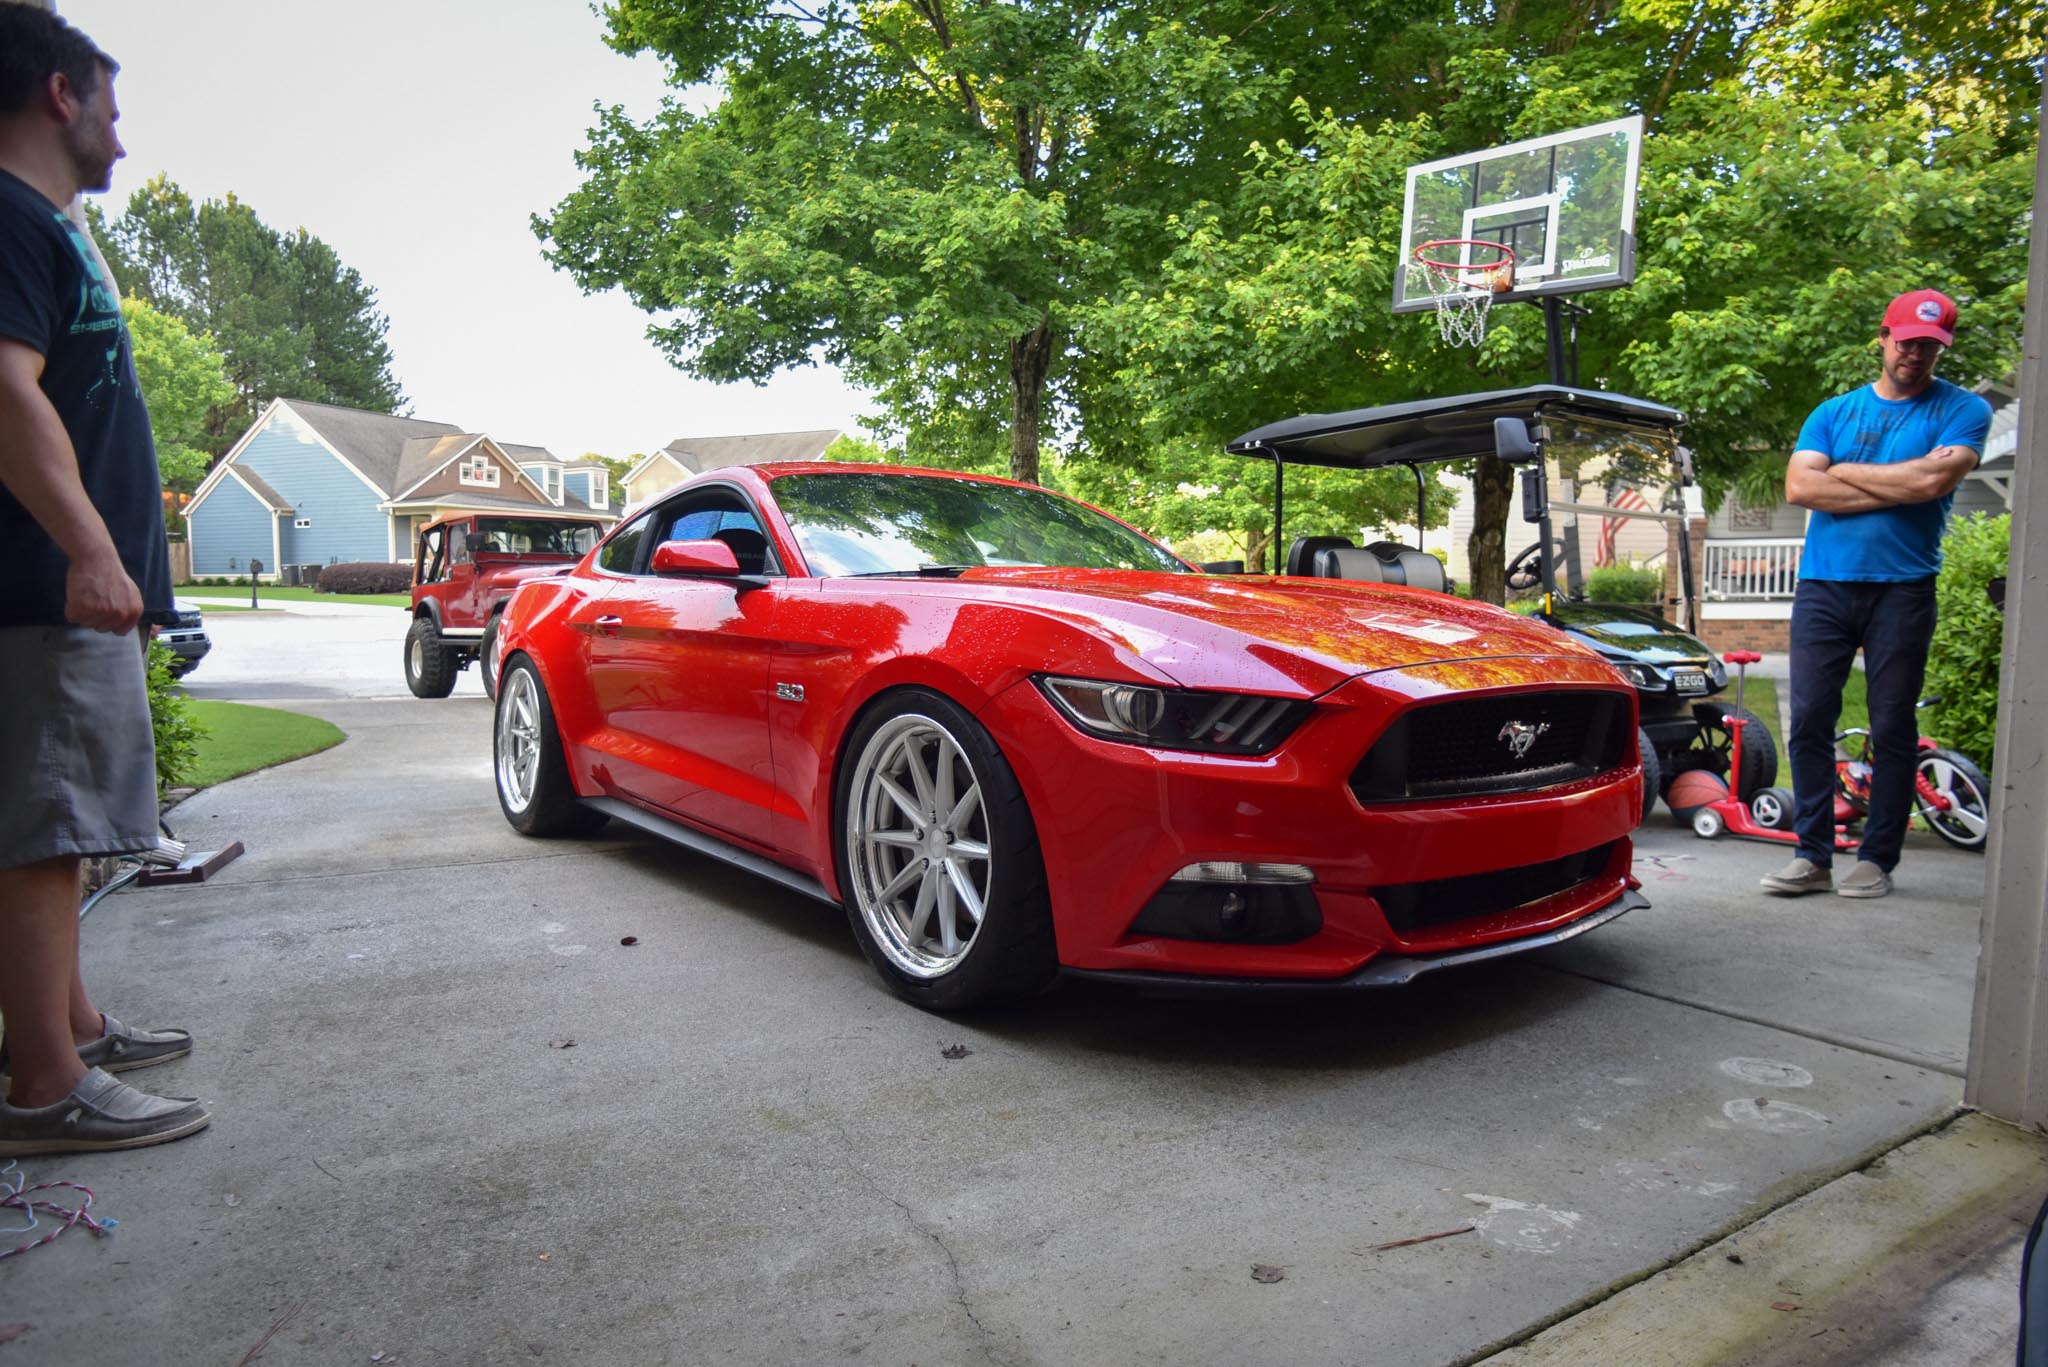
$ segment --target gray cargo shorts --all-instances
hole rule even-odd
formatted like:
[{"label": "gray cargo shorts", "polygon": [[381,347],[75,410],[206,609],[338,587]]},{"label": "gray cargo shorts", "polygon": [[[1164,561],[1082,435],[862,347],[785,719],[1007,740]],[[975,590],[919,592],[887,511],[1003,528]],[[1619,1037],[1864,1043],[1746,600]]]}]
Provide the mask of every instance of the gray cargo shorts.
[{"label": "gray cargo shorts", "polygon": [[63,856],[100,856],[154,848],[159,836],[154,744],[141,643],[136,633],[114,636],[76,627],[0,627],[0,868],[15,868]]}]

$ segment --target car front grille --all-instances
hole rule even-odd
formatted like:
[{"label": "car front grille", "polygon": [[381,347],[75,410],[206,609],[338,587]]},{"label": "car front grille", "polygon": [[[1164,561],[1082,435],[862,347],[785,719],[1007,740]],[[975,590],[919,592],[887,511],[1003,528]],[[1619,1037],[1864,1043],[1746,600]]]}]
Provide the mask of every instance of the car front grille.
[{"label": "car front grille", "polygon": [[[1361,803],[1373,803],[1531,791],[1591,777],[1622,764],[1634,747],[1626,699],[1608,692],[1547,691],[1448,700],[1416,707],[1398,718],[1355,770],[1349,784]],[[1517,736],[1526,741],[1517,755]]]},{"label": "car front grille", "polygon": [[1371,890],[1391,927],[1400,934],[1505,912],[1543,900],[1604,874],[1613,858],[1614,841],[1564,858],[1473,875],[1381,887]]}]

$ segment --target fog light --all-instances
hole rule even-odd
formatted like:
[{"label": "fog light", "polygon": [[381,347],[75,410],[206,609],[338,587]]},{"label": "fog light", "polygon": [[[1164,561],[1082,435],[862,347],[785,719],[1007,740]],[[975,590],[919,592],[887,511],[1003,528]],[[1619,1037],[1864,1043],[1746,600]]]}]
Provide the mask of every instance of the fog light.
[{"label": "fog light", "polygon": [[1175,873],[1170,881],[1183,883],[1284,885],[1313,883],[1315,877],[1309,868],[1296,864],[1228,861],[1204,861],[1187,865]]},{"label": "fog light", "polygon": [[1311,871],[1300,865],[1211,861],[1185,866],[1148,901],[1128,930],[1130,934],[1199,941],[1256,944],[1290,943],[1311,937],[1322,928],[1320,907],[1309,885],[1314,880]]}]

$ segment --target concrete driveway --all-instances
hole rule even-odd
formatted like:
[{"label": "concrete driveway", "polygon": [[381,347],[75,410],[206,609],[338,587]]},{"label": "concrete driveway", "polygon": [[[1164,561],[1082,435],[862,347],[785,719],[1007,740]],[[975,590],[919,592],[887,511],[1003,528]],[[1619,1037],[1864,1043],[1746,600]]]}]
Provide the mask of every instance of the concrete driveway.
[{"label": "concrete driveway", "polygon": [[[83,1179],[122,1226],[109,1242],[78,1232],[0,1268],[0,1318],[33,1324],[0,1362],[238,1364],[268,1334],[261,1363],[1447,1363],[1471,1361],[1709,1243],[1954,1115],[1960,1098],[1984,861],[1916,836],[1890,900],[1763,900],[1754,883],[1781,851],[1652,824],[1638,844],[1652,908],[1544,955],[1339,1001],[1175,1000],[1076,986],[1003,1014],[949,1021],[887,996],[832,910],[614,825],[592,841],[527,841],[504,825],[490,784],[488,703],[312,696],[279,688],[268,695],[341,725],[350,739],[330,752],[200,793],[172,814],[195,847],[241,838],[250,852],[212,884],[117,895],[85,923],[87,981],[118,1016],[196,1030],[196,1054],[133,1080],[212,1104],[212,1130],[162,1149],[25,1163],[30,1180]],[[250,687],[236,656],[272,624],[217,615],[217,653],[192,679],[194,693]],[[327,667],[283,681],[294,689],[353,688],[354,673]],[[1689,1362],[1669,1352],[1557,1360]]]}]

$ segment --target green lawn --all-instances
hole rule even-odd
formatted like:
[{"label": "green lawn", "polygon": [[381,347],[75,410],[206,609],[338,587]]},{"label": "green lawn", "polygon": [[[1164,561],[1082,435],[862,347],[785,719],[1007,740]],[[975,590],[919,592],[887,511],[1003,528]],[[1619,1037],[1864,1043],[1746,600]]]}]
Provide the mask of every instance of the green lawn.
[{"label": "green lawn", "polygon": [[201,788],[327,749],[346,738],[342,730],[323,720],[279,709],[217,701],[193,699],[189,703],[190,716],[205,732],[198,743],[196,760],[184,783]]},{"label": "green lawn", "polygon": [[[1750,711],[1763,718],[1776,740],[1779,757],[1779,786],[1790,788],[1790,764],[1777,701],[1776,681],[1753,676],[1748,679],[1745,692],[1745,704]],[[1865,675],[1859,666],[1853,669],[1844,689],[1842,714],[1835,728],[1837,732],[1852,728],[1868,727]],[[1736,698],[1732,681],[1729,688],[1717,696],[1718,700],[1733,704]]]},{"label": "green lawn", "polygon": [[[407,607],[411,604],[410,594],[344,594],[320,593],[311,588],[264,585],[258,589],[258,601],[262,603],[306,602],[328,602],[369,604]],[[217,600],[224,604],[240,603],[246,607],[251,599],[248,586],[215,586],[181,585],[175,591],[177,595],[207,604]]]}]

